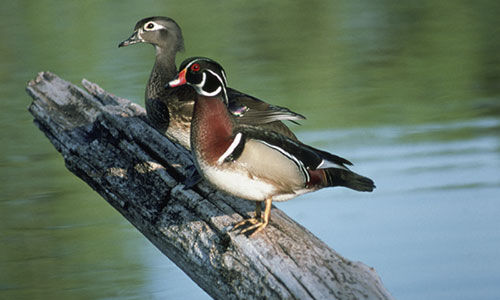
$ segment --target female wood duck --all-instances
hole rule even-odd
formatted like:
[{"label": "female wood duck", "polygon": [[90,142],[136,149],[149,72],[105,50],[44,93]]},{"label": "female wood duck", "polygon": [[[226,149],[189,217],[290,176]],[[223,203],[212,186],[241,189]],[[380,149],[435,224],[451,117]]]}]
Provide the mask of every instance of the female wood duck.
[{"label": "female wood duck", "polygon": [[[196,166],[201,175],[218,188],[236,196],[250,200],[257,201],[256,216],[236,224],[233,229],[246,225],[242,233],[253,231],[251,236],[264,229],[269,222],[272,201],[284,201],[305,193],[332,186],[343,186],[359,191],[372,191],[375,187],[372,180],[350,171],[345,165],[353,165],[348,160],[302,143],[270,130],[255,126],[237,123],[236,118],[228,109],[229,104],[226,86],[226,78],[223,70],[217,62],[204,58],[195,58],[186,64],[175,80],[170,81],[169,87],[181,86],[186,84],[192,86],[198,95],[195,101],[191,129],[191,144]],[[265,201],[264,216],[260,217],[261,202]]]},{"label": "female wood duck", "polygon": [[[176,53],[185,49],[181,30],[179,26],[173,19],[166,17],[148,17],[136,23],[133,34],[127,39],[120,43],[118,47],[122,47],[138,43],[149,43],[155,46],[156,52],[156,59],[146,88],[145,103],[148,117],[153,126],[188,149],[190,148],[189,137],[193,103],[196,93],[190,88],[186,86],[173,89],[164,89],[165,85],[177,75],[175,61]],[[235,120],[239,123],[258,125],[296,139],[294,135],[280,120],[288,120],[295,121],[304,119],[304,117],[285,108],[271,105],[254,97],[245,94],[229,88],[227,90],[230,112],[236,116]]]}]

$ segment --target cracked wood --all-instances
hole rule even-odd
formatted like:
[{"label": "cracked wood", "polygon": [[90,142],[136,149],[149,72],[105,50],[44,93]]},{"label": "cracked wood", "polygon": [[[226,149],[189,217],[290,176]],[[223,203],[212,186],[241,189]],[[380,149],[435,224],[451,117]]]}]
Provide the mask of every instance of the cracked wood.
[{"label": "cracked wood", "polygon": [[82,84],[85,90],[61,79],[50,72],[40,72],[36,78],[28,83],[27,92],[34,99],[29,108],[34,118],[34,122],[62,155],[68,169],[83,180],[96,191],[212,297],[218,299],[244,299],[257,298],[280,299],[392,299],[374,270],[360,262],[353,262],[344,258],[278,209],[273,207],[271,221],[266,230],[251,238],[228,231],[232,225],[249,216],[255,207],[253,202],[235,198],[217,191],[203,182],[192,189],[184,190],[182,183],[192,162],[188,151],[164,137],[149,125],[143,108],[127,100],[108,93],[95,84],[83,79]]}]

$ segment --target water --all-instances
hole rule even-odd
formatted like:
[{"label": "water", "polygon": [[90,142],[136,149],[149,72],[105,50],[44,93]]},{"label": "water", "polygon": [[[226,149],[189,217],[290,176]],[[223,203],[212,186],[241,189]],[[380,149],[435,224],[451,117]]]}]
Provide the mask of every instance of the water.
[{"label": "water", "polygon": [[288,107],[309,117],[301,126],[292,126],[302,140],[352,160],[356,171],[374,179],[378,189],[370,195],[343,189],[327,189],[277,205],[347,258],[362,261],[376,269],[388,289],[397,299],[495,299],[500,292],[500,142],[500,18],[500,5],[495,1],[479,1],[474,3],[369,1],[315,1],[311,2],[265,1],[222,3],[196,1],[174,3],[160,2],[113,1],[101,2],[15,1],[3,4],[0,14],[0,149],[0,299],[80,299],[208,298],[205,294],[89,187],[65,169],[62,159],[38,129],[26,109],[31,100],[24,91],[26,82],[42,70],[49,70],[76,84],[84,77],[119,95],[143,105],[144,86],[152,66],[153,49],[147,44],[118,49],[118,43],[129,36],[136,20],[149,15],[171,15],[183,28],[187,51],[178,58],[200,55],[216,58],[225,66],[231,85],[274,103]]},{"label": "water", "polygon": [[[398,299],[495,299],[497,286],[500,281],[498,251],[500,244],[498,195],[500,179],[499,133],[500,119],[483,119],[478,121],[446,124],[431,124],[395,128],[391,127],[368,129],[362,134],[357,130],[318,132],[307,135],[315,139],[328,138],[339,151],[351,152],[354,161],[362,162],[361,171],[374,174],[378,190],[367,198],[350,191],[326,191],[306,196],[311,209],[305,209],[299,200],[279,205],[301,223],[311,222],[308,228],[341,253],[349,253],[349,258],[365,261],[368,255],[378,271],[385,283]],[[414,141],[416,136],[433,134],[451,136],[457,132],[476,131],[477,135],[462,139]],[[370,147],[362,148],[352,153],[352,146],[338,146],[344,139],[362,138],[361,134],[369,137]]]}]

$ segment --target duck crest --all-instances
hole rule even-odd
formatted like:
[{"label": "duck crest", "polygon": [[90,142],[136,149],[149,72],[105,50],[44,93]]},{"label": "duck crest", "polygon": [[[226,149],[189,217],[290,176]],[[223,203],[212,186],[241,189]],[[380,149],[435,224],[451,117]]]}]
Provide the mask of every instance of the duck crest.
[{"label": "duck crest", "polygon": [[202,159],[211,165],[216,165],[218,160],[226,151],[231,145],[235,138],[233,132],[234,122],[229,113],[227,107],[219,97],[209,97],[198,95],[198,99],[194,104],[193,121],[191,125],[191,140],[192,148],[202,156]]}]

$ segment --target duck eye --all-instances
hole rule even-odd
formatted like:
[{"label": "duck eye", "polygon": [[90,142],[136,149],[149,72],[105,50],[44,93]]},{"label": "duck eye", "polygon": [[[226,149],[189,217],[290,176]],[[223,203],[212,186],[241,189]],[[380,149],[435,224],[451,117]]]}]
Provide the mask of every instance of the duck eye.
[{"label": "duck eye", "polygon": [[200,71],[200,65],[196,63],[191,66],[191,70],[194,72],[196,72]]},{"label": "duck eye", "polygon": [[153,22],[150,22],[145,25],[145,29],[151,30],[152,29],[156,26],[155,25]]}]

